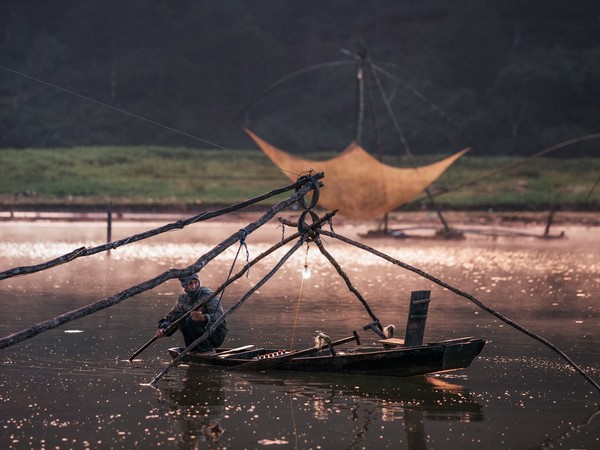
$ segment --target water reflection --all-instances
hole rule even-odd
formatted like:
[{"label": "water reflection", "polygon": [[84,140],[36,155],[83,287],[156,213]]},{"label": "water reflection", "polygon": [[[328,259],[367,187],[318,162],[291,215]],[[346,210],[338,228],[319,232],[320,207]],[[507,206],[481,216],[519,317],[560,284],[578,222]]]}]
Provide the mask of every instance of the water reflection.
[{"label": "water reflection", "polygon": [[178,437],[177,448],[185,449],[192,448],[203,448],[208,445],[212,448],[219,448],[218,442],[224,431],[221,424],[225,409],[225,398],[223,374],[216,371],[207,372],[192,366],[187,369],[182,385],[169,385],[159,390],[160,394],[159,401],[165,405],[161,413],[170,417],[176,429],[173,434]]},{"label": "water reflection", "polygon": [[600,417],[600,406],[598,406],[596,410],[591,413],[580,422],[576,424],[570,424],[567,430],[563,432],[559,435],[555,437],[547,437],[542,444],[540,448],[554,448],[558,447],[563,446],[565,442],[569,440],[572,435],[578,433],[583,430],[590,426],[594,420]]},{"label": "water reflection", "polygon": [[[233,416],[243,410],[251,416],[246,418],[246,435],[257,435],[254,441],[262,445],[290,444],[296,449],[305,436],[303,425],[310,423],[330,423],[335,420],[346,420],[344,428],[353,432],[339,441],[340,448],[364,448],[386,434],[386,426],[395,434],[400,424],[404,437],[400,439],[410,450],[428,448],[427,422],[456,422],[466,424],[484,421],[483,407],[467,389],[440,376],[415,377],[401,380],[388,378],[345,376],[327,376],[320,374],[257,374],[231,375],[224,371],[193,366],[180,368],[183,382],[177,386],[171,385],[160,388],[160,398],[165,404],[164,409],[177,428],[178,448],[225,448],[232,439],[236,429],[227,429]],[[294,425],[291,433],[280,432],[274,422],[285,422],[286,414]],[[249,404],[240,401],[239,394],[250,394],[254,401]],[[273,427],[257,427],[252,418],[260,418]],[[337,430],[326,430],[326,437],[330,440]],[[313,418],[306,423],[301,418],[307,414]],[[259,392],[267,394],[260,399]],[[270,411],[277,411],[273,416]]]},{"label": "water reflection", "polygon": [[[544,441],[571,448],[597,448],[600,437],[597,414],[574,431],[573,427],[597,409],[597,393],[554,354],[447,291],[387,263],[327,239],[328,248],[384,324],[394,323],[402,335],[411,290],[432,289],[432,300],[426,333],[427,341],[472,335],[488,340],[485,351],[467,370],[428,379],[391,381],[302,375],[276,377],[177,367],[159,383],[159,393],[139,385],[152,379],[168,361],[166,347],[182,344],[178,334],[145,351],[137,368],[123,361],[155,333],[156,319],[169,309],[181,287],[173,280],[137,297],[2,351],[0,386],[0,442],[7,448],[119,448],[254,448],[270,445],[291,448],[356,448],[538,448]],[[449,243],[384,240],[370,243],[383,252],[432,273],[472,294],[560,346],[597,380],[600,373],[598,335],[600,286],[599,241],[592,231],[580,236],[568,231],[569,239],[553,242],[506,239]],[[0,330],[5,335],[119,292],[171,268],[189,265],[227,235],[240,229],[238,224],[200,227],[114,251],[110,259],[99,255],[25,277],[16,277],[0,282]],[[308,259],[312,274],[298,298],[305,253],[300,252],[232,317],[227,346],[257,345],[268,347],[285,344],[299,310],[295,332],[297,348],[309,347],[317,329],[337,339],[363,327],[370,319],[327,262],[312,248]],[[0,263],[2,269],[39,263],[85,245],[102,242],[104,229],[87,226],[0,226]],[[237,249],[230,249],[203,269],[203,279],[211,288],[223,283]],[[227,290],[222,303],[229,308],[265,271],[257,267]],[[282,236],[274,225],[275,235],[266,240],[251,235],[247,241],[251,259]],[[114,234],[116,239],[142,230],[126,230]],[[264,262],[268,268],[279,256],[275,255]],[[335,230],[348,236],[348,227]]]}]

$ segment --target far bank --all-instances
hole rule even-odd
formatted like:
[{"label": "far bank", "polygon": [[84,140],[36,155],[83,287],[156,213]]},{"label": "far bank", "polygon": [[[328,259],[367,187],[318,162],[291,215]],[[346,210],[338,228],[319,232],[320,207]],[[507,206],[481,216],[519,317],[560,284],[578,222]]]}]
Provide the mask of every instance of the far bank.
[{"label": "far bank", "polygon": [[[213,209],[218,206],[235,204],[289,184],[282,172],[259,150],[223,150],[176,147],[74,147],[51,149],[0,149],[0,211],[54,211],[75,212],[100,211],[110,207],[116,212],[161,213],[169,212],[194,213],[201,209]],[[430,188],[438,205],[444,210],[473,211],[548,211],[553,209],[575,211],[597,211],[600,207],[600,158],[567,159],[563,158],[539,158],[520,164],[524,159],[513,157],[486,157],[467,154],[455,162]],[[400,211],[421,211],[431,209],[427,196],[422,195],[402,207]],[[411,163],[402,157],[384,156],[384,163],[397,167],[410,167]],[[416,159],[418,164],[426,164],[448,155],[432,155]],[[319,153],[302,156],[315,160],[329,159],[334,153]],[[284,196],[272,198],[262,206],[269,207]],[[498,173],[503,167],[512,169]],[[327,186],[327,173],[323,181]]]}]

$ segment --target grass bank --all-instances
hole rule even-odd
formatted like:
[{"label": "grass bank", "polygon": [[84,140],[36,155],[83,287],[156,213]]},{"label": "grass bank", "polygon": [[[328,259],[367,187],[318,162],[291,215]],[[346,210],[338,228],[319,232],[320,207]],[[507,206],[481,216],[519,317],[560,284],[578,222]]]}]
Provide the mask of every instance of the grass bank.
[{"label": "grass bank", "polygon": [[[0,149],[0,206],[11,207],[38,205],[48,206],[59,205],[81,206],[102,204],[173,207],[192,204],[198,205],[233,204],[290,183],[288,179],[258,150],[233,150],[131,146],[127,147],[82,147],[47,149]],[[512,157],[475,157],[467,154],[459,160],[432,186],[432,190],[449,189],[449,193],[437,197],[439,203],[448,208],[456,209],[541,210],[557,205],[564,209],[587,210],[600,206],[600,186],[591,191],[600,174],[600,158],[572,159],[539,158],[508,172],[485,179],[473,185],[457,190],[453,188],[520,161]],[[386,158],[385,163],[406,167],[410,166],[404,158]],[[420,159],[418,164],[426,164],[447,155],[438,155]],[[308,155],[307,158],[323,159],[333,155]],[[421,207],[417,204],[409,205],[408,209]]]}]

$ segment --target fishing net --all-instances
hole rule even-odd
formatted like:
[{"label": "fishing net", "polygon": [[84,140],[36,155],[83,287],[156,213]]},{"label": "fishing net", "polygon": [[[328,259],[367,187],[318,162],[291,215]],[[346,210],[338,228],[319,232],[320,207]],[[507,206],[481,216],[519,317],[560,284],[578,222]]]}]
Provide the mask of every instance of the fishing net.
[{"label": "fishing net", "polygon": [[351,219],[369,219],[380,216],[393,210],[408,202],[422,192],[442,174],[448,167],[469,149],[465,149],[436,163],[416,168],[397,168],[382,163],[372,156],[357,144],[353,142],[342,152],[334,158],[324,161],[309,160],[295,157],[269,144],[250,131],[245,130],[270,159],[292,181],[296,181],[298,175],[311,170],[325,173],[324,181],[325,185],[321,190],[319,204],[324,209],[339,209],[339,213]]}]

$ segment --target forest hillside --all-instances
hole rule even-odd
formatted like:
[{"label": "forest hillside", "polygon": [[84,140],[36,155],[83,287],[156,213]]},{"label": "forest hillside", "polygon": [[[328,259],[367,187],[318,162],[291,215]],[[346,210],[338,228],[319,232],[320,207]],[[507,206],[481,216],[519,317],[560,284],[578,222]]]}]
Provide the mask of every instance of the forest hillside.
[{"label": "forest hillside", "polygon": [[[285,150],[296,152],[341,150],[355,137],[357,66],[352,64],[361,38],[372,61],[396,78],[382,77],[382,83],[410,147],[418,154],[447,153],[466,146],[465,132],[477,146],[473,156],[526,154],[572,138],[600,131],[600,2],[589,0],[568,1],[486,0],[451,2],[439,0],[405,1],[314,0],[296,1],[275,0],[226,2],[211,0],[59,1],[4,0],[0,6],[0,148],[55,147],[95,145],[159,145],[247,149],[256,147],[242,131],[244,125]],[[384,152],[397,152],[398,142],[384,116],[379,123]],[[560,151],[560,156],[597,156],[597,143],[589,142]],[[261,97],[263,89],[302,70]],[[251,107],[239,118],[238,113],[250,103]],[[373,134],[365,132],[366,148]]]}]

